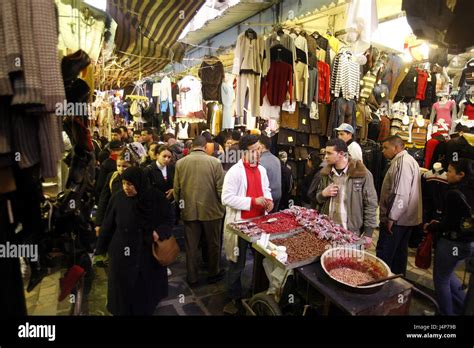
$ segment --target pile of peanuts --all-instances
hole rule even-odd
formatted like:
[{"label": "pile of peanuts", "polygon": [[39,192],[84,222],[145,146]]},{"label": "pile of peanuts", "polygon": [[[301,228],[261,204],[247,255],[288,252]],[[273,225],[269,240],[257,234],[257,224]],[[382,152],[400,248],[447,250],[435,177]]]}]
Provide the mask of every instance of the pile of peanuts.
[{"label": "pile of peanuts", "polygon": [[329,242],[322,240],[318,238],[312,233],[305,231],[290,237],[272,240],[272,243],[279,246],[285,246],[288,257],[288,262],[289,264],[297,262],[322,255],[327,249]]},{"label": "pile of peanuts", "polygon": [[364,272],[347,267],[339,267],[341,268],[336,268],[328,272],[331,276],[344,283],[354,286],[365,283],[370,281],[375,280],[368,272]]}]

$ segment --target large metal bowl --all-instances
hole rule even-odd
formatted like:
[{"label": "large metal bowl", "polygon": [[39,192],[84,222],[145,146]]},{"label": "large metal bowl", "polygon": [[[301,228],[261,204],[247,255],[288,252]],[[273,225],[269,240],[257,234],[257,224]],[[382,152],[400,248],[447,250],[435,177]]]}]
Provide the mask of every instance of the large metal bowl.
[{"label": "large metal bowl", "polygon": [[342,281],[334,277],[330,273],[331,269],[337,268],[337,262],[348,260],[355,265],[357,265],[358,270],[366,269],[368,273],[371,272],[372,276],[376,275],[374,279],[382,279],[391,275],[392,274],[387,264],[379,258],[365,251],[352,248],[336,247],[325,251],[321,257],[321,265],[326,275],[340,286],[352,292],[367,293],[373,293],[379,291],[388,281],[365,286],[356,286]]}]

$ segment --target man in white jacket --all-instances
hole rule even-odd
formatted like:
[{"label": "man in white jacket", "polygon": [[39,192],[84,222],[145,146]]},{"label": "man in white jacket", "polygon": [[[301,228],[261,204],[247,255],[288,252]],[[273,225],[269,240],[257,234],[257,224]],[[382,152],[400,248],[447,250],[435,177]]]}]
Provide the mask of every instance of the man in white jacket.
[{"label": "man in white jacket", "polygon": [[422,223],[422,209],[421,178],[419,166],[415,160],[404,148],[404,141],[398,136],[392,136],[383,141],[383,154],[391,163],[383,182],[380,197],[380,229],[376,252],[377,256],[386,262],[394,274],[406,273],[409,237],[414,227]]},{"label": "man in white jacket", "polygon": [[[242,157],[227,173],[224,179],[223,189],[221,199],[223,204],[226,208],[225,226],[232,222],[245,220],[255,218],[264,215],[273,209],[273,204],[272,197],[266,170],[259,163],[260,155],[259,148],[258,137],[253,135],[244,135],[239,142],[239,148],[242,153]],[[231,301],[224,307],[224,312],[231,314],[237,314],[239,310],[240,301],[242,294],[241,274],[245,267],[247,253],[248,243],[225,228],[224,231],[224,246],[226,257],[230,262],[229,268],[227,274],[227,287]]]}]

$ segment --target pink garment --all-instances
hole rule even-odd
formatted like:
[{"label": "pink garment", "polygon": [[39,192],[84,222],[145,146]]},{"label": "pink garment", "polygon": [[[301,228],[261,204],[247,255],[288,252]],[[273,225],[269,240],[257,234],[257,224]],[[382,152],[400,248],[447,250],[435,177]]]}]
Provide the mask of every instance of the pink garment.
[{"label": "pink garment", "polygon": [[452,116],[451,116],[454,105],[455,107],[455,102],[452,100],[448,100],[445,104],[441,104],[437,101],[433,106],[436,111],[436,119],[433,121],[436,122],[441,119],[444,119],[450,128],[451,127],[452,121]]}]

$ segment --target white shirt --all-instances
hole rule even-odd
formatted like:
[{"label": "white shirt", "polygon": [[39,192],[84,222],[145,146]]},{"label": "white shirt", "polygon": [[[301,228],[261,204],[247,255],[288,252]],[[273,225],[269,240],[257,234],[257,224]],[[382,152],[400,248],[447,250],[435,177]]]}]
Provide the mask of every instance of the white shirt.
[{"label": "white shirt", "polygon": [[166,181],[167,179],[167,167],[165,166],[161,166],[157,160],[156,162],[157,166],[160,171],[161,171],[163,176]]},{"label": "white shirt", "polygon": [[363,159],[362,150],[359,144],[353,141],[348,147],[349,154],[353,160],[359,160],[363,162]]},{"label": "white shirt", "polygon": [[203,101],[202,96],[202,88],[201,81],[195,77],[188,75],[179,81],[178,84],[180,91],[180,102],[182,117],[186,117],[188,113],[201,111],[203,109],[202,105]]}]

